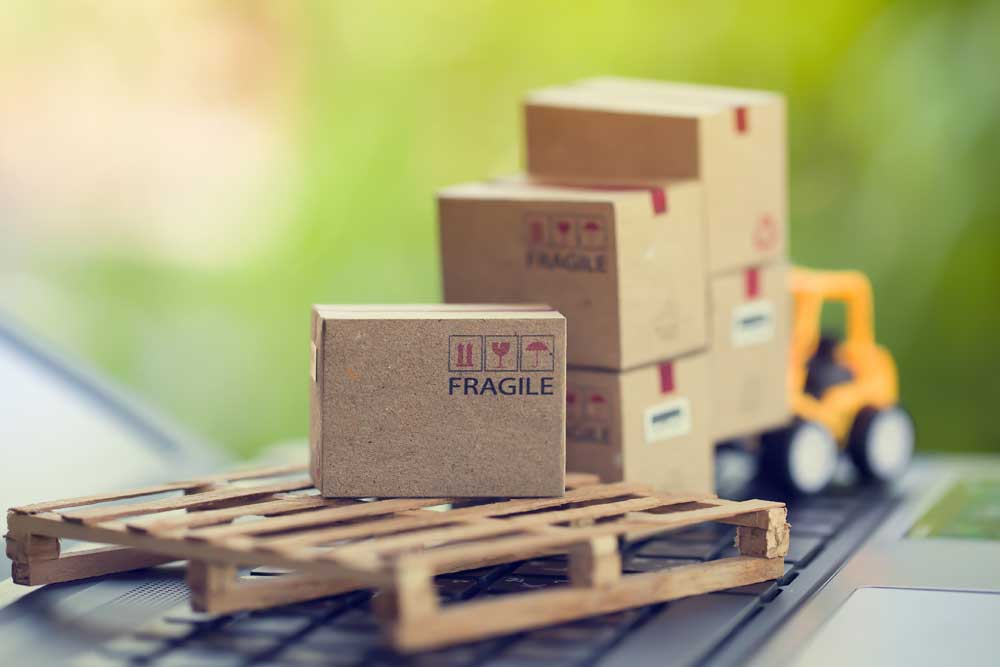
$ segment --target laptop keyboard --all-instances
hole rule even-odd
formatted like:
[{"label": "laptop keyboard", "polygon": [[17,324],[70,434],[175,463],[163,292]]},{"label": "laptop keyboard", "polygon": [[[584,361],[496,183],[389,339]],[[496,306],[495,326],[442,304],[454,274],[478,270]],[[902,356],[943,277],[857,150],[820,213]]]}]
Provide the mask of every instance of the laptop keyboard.
[{"label": "laptop keyboard", "polygon": [[[190,611],[186,605],[171,610],[132,635],[115,639],[73,663],[85,667],[148,665],[159,667],[224,667],[242,665],[278,665],[296,667],[364,665],[530,667],[588,666],[600,663],[617,664],[616,651],[627,641],[647,639],[659,646],[670,646],[669,664],[698,665],[709,661],[737,633],[752,633],[759,613],[779,596],[800,595],[804,601],[813,588],[796,590],[797,579],[824,582],[858,544],[845,544],[845,533],[861,514],[886,509],[890,500],[874,489],[849,495],[831,495],[788,502],[792,535],[783,576],[778,581],[766,582],[411,656],[397,655],[381,641],[371,607],[372,593],[357,592],[260,611],[228,615],[210,615]],[[436,584],[444,604],[477,597],[506,595],[568,583],[566,557],[552,557],[439,576]],[[711,560],[736,555],[733,526],[707,524],[626,545],[623,557],[624,573],[649,572],[681,564]],[[250,576],[277,576],[274,570],[258,567]],[[821,554],[828,554],[821,565],[814,565]]]}]

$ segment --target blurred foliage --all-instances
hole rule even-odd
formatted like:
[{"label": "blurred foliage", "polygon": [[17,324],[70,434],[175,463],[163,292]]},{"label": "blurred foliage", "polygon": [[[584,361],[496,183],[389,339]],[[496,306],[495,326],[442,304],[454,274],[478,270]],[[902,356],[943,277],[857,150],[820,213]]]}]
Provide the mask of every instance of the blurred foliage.
[{"label": "blurred foliage", "polygon": [[[990,414],[1000,390],[1000,366],[994,340],[1000,329],[1000,191],[996,184],[1000,109],[1000,4],[993,2],[507,2],[295,2],[145,4],[139,21],[108,18],[115,10],[138,14],[126,4],[7,2],[0,51],[0,77],[15,75],[26,58],[57,53],[69,42],[101,41],[115,56],[120,76],[140,86],[157,62],[183,57],[187,41],[161,42],[160,34],[180,12],[188,25],[243,26],[245,70],[221,103],[259,108],[289,149],[273,167],[279,182],[257,188],[224,216],[249,219],[191,261],[130,240],[106,239],[21,228],[1,304],[32,327],[83,355],[180,419],[244,456],[273,441],[304,436],[307,422],[307,322],[311,302],[428,302],[440,299],[434,190],[449,183],[510,173],[521,167],[520,97],[531,88],[604,73],[782,90],[790,103],[792,258],[810,266],[863,269],[876,285],[878,336],[898,356],[905,402],[916,416],[922,449],[999,449],[1000,428]],[[253,229],[267,231],[265,242],[229,257]],[[98,206],[73,212],[83,227],[104,215]],[[105,135],[112,151],[117,131],[95,118],[91,130]],[[146,237],[148,220],[123,216],[122,224]],[[215,28],[185,35],[195,47],[215,38]],[[141,57],[155,47],[158,61]]]}]

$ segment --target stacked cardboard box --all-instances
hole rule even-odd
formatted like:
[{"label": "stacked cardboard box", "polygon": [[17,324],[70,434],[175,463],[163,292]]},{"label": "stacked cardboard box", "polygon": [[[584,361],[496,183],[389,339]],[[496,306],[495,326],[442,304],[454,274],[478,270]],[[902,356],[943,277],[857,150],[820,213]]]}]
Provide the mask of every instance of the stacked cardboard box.
[{"label": "stacked cardboard box", "polygon": [[629,479],[677,489],[711,490],[713,442],[756,433],[784,422],[789,414],[785,388],[789,297],[784,285],[787,217],[784,102],[780,96],[761,92],[617,79],[596,79],[530,93],[525,104],[528,178],[464,185],[444,190],[439,197],[445,292],[447,301],[544,301],[558,308],[568,319],[567,460],[570,469],[594,471],[607,480]]}]

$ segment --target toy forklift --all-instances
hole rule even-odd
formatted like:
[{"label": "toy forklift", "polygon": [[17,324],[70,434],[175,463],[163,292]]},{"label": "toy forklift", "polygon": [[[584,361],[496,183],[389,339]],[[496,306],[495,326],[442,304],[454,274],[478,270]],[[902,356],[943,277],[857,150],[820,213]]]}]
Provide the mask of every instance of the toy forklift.
[{"label": "toy forklift", "polygon": [[[895,478],[907,468],[914,446],[914,426],[910,415],[898,405],[898,383],[896,366],[889,352],[874,341],[872,284],[861,272],[816,271],[796,267],[791,270],[790,286],[794,307],[788,378],[791,404],[795,419],[789,426],[762,436],[762,464],[766,473],[792,490],[801,493],[816,493],[828,485],[835,473],[839,449],[846,449],[860,474],[870,480],[882,482]],[[820,322],[823,306],[828,302],[845,304],[845,330],[842,338],[820,335]]]}]

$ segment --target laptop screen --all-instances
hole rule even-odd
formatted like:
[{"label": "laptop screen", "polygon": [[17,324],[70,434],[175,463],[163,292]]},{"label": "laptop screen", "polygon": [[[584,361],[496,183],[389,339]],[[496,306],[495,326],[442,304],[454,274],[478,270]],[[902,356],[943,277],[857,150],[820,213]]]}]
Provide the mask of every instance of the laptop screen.
[{"label": "laptop screen", "polygon": [[[3,456],[0,474],[0,533],[6,530],[6,509],[11,506],[113,490],[153,481],[163,481],[188,473],[184,451],[150,420],[126,404],[100,384],[61,364],[56,358],[44,355],[0,326],[0,440]],[[9,561],[0,558],[0,579],[9,575]]]}]

